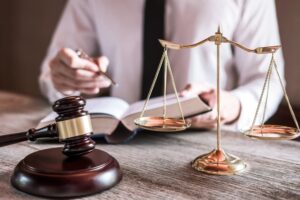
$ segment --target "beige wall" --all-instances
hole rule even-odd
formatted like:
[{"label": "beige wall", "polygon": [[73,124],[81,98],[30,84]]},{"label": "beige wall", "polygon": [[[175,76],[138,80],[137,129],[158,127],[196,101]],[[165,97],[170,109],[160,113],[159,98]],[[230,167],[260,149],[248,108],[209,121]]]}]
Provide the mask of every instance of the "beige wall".
[{"label": "beige wall", "polygon": [[[39,67],[48,45],[54,28],[65,3],[65,0],[9,0],[2,0],[0,3],[0,24],[1,28],[0,35],[0,89],[8,90],[18,92],[29,94],[37,96],[40,95],[37,82],[37,78],[39,73]],[[284,54],[286,62],[286,77],[288,81],[287,89],[293,103],[300,106],[299,83],[300,85],[300,54],[296,47],[300,45],[300,0],[291,0],[287,1],[281,0],[277,0],[278,20],[279,20],[281,37],[284,50]]]},{"label": "beige wall", "polygon": [[277,0],[277,10],[278,20],[280,27],[281,40],[282,42],[286,66],[285,71],[286,75],[285,76],[287,80],[287,90],[292,102],[299,107],[300,105],[300,45],[300,0],[291,0],[287,1],[283,0]]},{"label": "beige wall", "polygon": [[53,31],[65,3],[65,0],[0,0],[0,23],[1,27],[0,32],[0,90],[6,90],[38,96],[40,95],[37,80],[39,72],[39,67],[48,45]]}]

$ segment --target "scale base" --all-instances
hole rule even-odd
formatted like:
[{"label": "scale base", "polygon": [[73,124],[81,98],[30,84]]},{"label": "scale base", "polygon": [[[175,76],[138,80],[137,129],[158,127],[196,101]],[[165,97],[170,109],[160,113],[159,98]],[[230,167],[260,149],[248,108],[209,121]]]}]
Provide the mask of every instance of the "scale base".
[{"label": "scale base", "polygon": [[216,149],[207,154],[202,155],[198,157],[192,162],[192,166],[195,170],[210,174],[219,175],[231,175],[236,174],[242,172],[246,169],[247,165],[246,163],[245,163],[239,158],[233,155],[225,153],[222,149],[220,150],[216,150]]},{"label": "scale base", "polygon": [[84,196],[100,192],[110,188],[117,184],[121,180],[122,176],[118,162],[111,156],[105,152],[97,149],[95,149],[91,152],[83,156],[77,157],[68,157],[62,154],[62,148],[53,148],[51,149],[42,150],[31,154],[24,158],[16,167],[12,176],[11,181],[12,185],[19,190],[34,195],[55,198],[66,198]]}]

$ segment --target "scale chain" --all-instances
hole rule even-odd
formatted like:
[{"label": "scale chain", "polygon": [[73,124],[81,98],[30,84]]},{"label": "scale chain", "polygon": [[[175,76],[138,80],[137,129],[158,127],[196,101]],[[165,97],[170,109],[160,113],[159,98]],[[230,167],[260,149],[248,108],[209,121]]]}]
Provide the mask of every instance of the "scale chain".
[{"label": "scale chain", "polygon": [[180,101],[179,100],[178,93],[177,91],[175,82],[172,70],[170,64],[170,63],[167,52],[166,51],[166,55],[165,57],[167,64],[169,72],[171,79],[171,80],[175,94],[176,95],[177,103],[179,107],[180,113],[181,111],[181,117],[182,119],[184,124],[186,124],[185,118],[184,117],[183,112]]},{"label": "scale chain", "polygon": [[263,111],[263,115],[261,123],[261,126],[263,126],[265,121],[266,112],[268,99],[269,95],[269,91],[271,79],[273,68],[274,62],[274,58],[272,53],[272,63],[270,69],[269,71],[268,69],[267,78],[266,95],[264,107]]},{"label": "scale chain", "polygon": [[267,85],[268,79],[272,66],[273,61],[273,57],[272,57],[269,65],[265,81],[264,82],[263,88],[261,94],[261,96],[260,96],[256,111],[255,112],[254,118],[251,126],[251,132],[249,133],[252,133],[254,128],[255,123],[258,115],[259,109],[261,105],[265,91]]},{"label": "scale chain", "polygon": [[157,69],[156,73],[151,86],[149,92],[148,92],[146,100],[144,104],[143,109],[141,113],[140,117],[141,119],[144,115],[145,111],[145,109],[147,106],[151,95],[154,87],[157,80],[157,78],[161,69],[162,65],[163,62],[166,56],[166,50],[167,52],[166,48],[165,48],[162,56]]},{"label": "scale chain", "polygon": [[271,75],[273,67],[274,66],[275,71],[277,75],[283,92],[289,108],[290,114],[291,112],[292,117],[297,129],[297,131],[300,131],[297,119],[294,112],[290,102],[285,88],[279,73],[277,67],[277,65],[274,58],[274,54],[272,54],[271,62],[270,63],[267,74],[266,79],[264,83],[262,91],[257,108],[255,114],[254,120],[253,120],[251,128],[251,132],[253,132],[254,126],[258,115],[259,109],[261,105],[263,97],[265,93],[266,88],[267,89],[266,100],[264,108],[262,121],[261,123],[261,127],[263,126],[265,117],[266,108],[268,97],[269,90],[269,86],[271,79]]},{"label": "scale chain", "polygon": [[296,126],[298,132],[299,131],[300,131],[297,119],[292,107],[290,102],[285,88],[279,73],[278,70],[276,62],[274,60],[274,67],[277,75],[279,79],[280,84],[284,93],[284,96],[286,100],[291,114],[294,122]]},{"label": "scale chain", "polygon": [[166,101],[167,103],[166,97],[167,93],[166,95],[167,81],[167,61],[166,56],[167,58],[167,52],[165,53],[164,66],[164,105],[163,116],[164,120],[165,120],[167,116]]}]

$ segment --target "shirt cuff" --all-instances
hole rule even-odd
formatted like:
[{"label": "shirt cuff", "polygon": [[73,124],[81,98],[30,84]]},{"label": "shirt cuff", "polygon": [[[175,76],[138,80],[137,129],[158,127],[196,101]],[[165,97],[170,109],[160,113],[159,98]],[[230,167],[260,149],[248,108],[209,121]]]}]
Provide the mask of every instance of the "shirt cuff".
[{"label": "shirt cuff", "polygon": [[39,79],[40,88],[43,95],[47,98],[50,103],[54,103],[56,100],[69,96],[76,96],[80,95],[80,92],[78,91],[69,91],[64,93],[64,94],[56,90],[50,77],[50,76],[46,74],[47,75],[41,75]]},{"label": "shirt cuff", "polygon": [[246,91],[241,88],[240,88],[232,91],[231,90],[231,94],[238,98],[240,102],[241,106],[240,114],[238,120],[237,118],[236,122],[231,125],[232,127],[235,131],[243,132],[247,130],[251,127],[254,117],[258,101],[254,94],[251,93],[251,91]]}]

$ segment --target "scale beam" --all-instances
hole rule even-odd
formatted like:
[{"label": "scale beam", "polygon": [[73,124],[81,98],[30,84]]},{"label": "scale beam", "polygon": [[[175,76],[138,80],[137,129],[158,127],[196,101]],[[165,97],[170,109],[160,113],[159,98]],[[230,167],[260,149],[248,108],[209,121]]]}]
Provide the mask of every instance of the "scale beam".
[{"label": "scale beam", "polygon": [[[227,38],[222,36],[221,44],[222,43],[228,43],[245,51],[254,53],[259,54],[270,54],[275,53],[280,47],[281,49],[281,45],[277,45],[269,46],[259,47],[252,49],[251,49],[236,42],[228,39]],[[217,37],[218,36],[214,35],[203,40],[193,44],[180,44],[168,41],[161,39],[159,39],[160,44],[165,48],[167,48],[177,50],[193,48],[197,47],[208,42],[215,42],[217,41]]]}]

